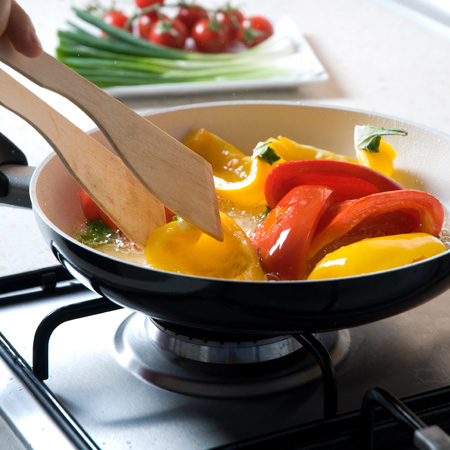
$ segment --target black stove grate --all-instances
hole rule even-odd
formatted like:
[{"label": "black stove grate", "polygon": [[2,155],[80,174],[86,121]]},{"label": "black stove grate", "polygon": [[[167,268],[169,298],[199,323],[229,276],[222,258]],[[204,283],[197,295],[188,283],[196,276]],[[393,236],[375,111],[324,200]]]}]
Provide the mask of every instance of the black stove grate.
[{"label": "black stove grate", "polygon": [[[100,296],[98,299],[68,305],[59,308],[47,315],[36,330],[33,346],[33,371],[36,377],[42,381],[47,379],[49,375],[49,340],[54,330],[60,325],[68,321],[116,310],[122,307]],[[308,333],[292,335],[316,360],[321,370],[323,386],[323,403],[324,417],[327,418],[335,416],[337,412],[338,398],[337,385],[334,365],[326,347],[314,336]]]},{"label": "black stove grate", "polygon": [[[382,389],[376,388],[367,392],[360,411],[337,415],[337,394],[336,377],[333,365],[326,349],[320,341],[310,334],[297,334],[293,335],[316,359],[321,368],[323,377],[324,419],[319,421],[284,430],[257,438],[215,448],[222,450],[302,449],[306,450],[333,449],[359,450],[392,449],[400,450],[412,448],[412,431],[426,427],[425,423],[435,424],[450,432],[450,387],[443,388],[407,398],[401,401]],[[41,323],[36,331],[33,352],[33,369],[29,366],[4,335],[0,333],[0,357],[4,359],[15,373],[26,385],[75,445],[82,450],[100,448],[77,422],[61,405],[43,381],[48,375],[48,342],[53,331],[61,324],[68,321],[115,310],[121,307],[104,298],[100,297],[93,300],[71,304],[57,309],[48,315]],[[70,274],[59,266],[53,268],[16,275],[0,280],[0,292],[7,295],[1,295],[1,302],[6,305],[23,300],[23,296],[14,294],[20,290],[40,287],[45,295],[58,288],[58,283],[73,279]],[[432,447],[442,449],[450,447]],[[77,289],[84,289],[78,284]]]},{"label": "black stove grate", "polygon": [[122,307],[112,302],[105,298],[101,297],[96,299],[72,304],[58,308],[43,319],[36,331],[33,344],[33,371],[36,377],[42,381],[47,379],[49,375],[49,340],[54,330],[60,325],[69,321],[116,310]]},{"label": "black stove grate", "polygon": [[[429,424],[437,425],[446,432],[450,433],[450,387],[443,388],[408,397],[401,401],[390,393],[380,388],[374,388],[368,391],[364,397],[362,410],[341,415],[248,440],[218,447],[213,450],[372,450],[410,450],[418,448],[413,445],[414,431],[422,428]],[[423,449],[445,450],[449,449],[449,440],[429,442],[427,446],[419,447]]]},{"label": "black stove grate", "polygon": [[42,269],[21,273],[11,275],[0,278],[0,294],[10,293],[23,290],[39,287],[44,291],[48,291],[54,289],[58,283],[71,280],[73,279],[72,275],[62,266],[58,265]]},{"label": "black stove grate", "polygon": [[338,402],[338,395],[336,375],[334,367],[329,354],[324,345],[314,336],[308,333],[296,334],[292,336],[307,350],[312,354],[321,368],[323,387],[323,405],[324,417],[327,418],[333,417],[337,414]]}]

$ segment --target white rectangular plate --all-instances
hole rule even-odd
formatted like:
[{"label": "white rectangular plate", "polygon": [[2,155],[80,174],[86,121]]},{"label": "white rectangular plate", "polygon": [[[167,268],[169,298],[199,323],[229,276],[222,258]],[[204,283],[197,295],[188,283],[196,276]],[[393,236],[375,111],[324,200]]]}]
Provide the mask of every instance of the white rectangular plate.
[{"label": "white rectangular plate", "polygon": [[195,82],[187,82],[132,86],[118,86],[107,88],[104,90],[116,98],[171,95],[181,95],[197,93],[219,92],[245,90],[278,89],[291,89],[306,84],[322,82],[329,78],[328,74],[309,44],[290,17],[282,17],[275,25],[275,34],[288,36],[294,44],[297,64],[293,68],[292,72],[287,76],[283,76],[266,79],[250,79],[223,81]]}]

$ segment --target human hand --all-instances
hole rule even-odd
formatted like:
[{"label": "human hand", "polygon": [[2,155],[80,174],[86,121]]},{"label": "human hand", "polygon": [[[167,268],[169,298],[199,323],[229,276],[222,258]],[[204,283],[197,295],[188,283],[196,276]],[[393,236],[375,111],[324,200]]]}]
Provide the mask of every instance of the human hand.
[{"label": "human hand", "polygon": [[16,50],[25,55],[31,57],[35,57],[40,55],[42,51],[41,45],[29,16],[25,12],[17,3],[15,0],[0,0],[0,36],[7,36],[16,49]]}]

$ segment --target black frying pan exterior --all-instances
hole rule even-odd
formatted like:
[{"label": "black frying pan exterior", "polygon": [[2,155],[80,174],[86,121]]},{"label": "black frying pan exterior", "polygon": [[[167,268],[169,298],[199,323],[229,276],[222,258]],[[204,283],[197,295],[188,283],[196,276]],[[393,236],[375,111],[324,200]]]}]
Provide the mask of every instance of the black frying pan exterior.
[{"label": "black frying pan exterior", "polygon": [[[450,251],[424,261],[400,268],[368,275],[330,280],[278,282],[250,282],[203,278],[159,271],[127,263],[104,255],[77,242],[65,228],[66,218],[61,219],[59,211],[63,209],[69,215],[80,206],[76,199],[77,186],[72,186],[68,193],[64,183],[72,183],[62,169],[51,170],[48,160],[38,168],[35,183],[30,189],[34,212],[43,235],[59,260],[73,275],[96,292],[115,302],[174,325],[224,333],[243,333],[273,335],[307,331],[316,332],[353,327],[396,315],[426,302],[450,287]],[[220,135],[240,133],[242,139],[252,141],[261,134],[261,124],[266,124],[269,114],[274,131],[263,129],[266,133],[278,132],[295,139],[313,139],[323,148],[335,148],[337,135],[341,136],[339,151],[349,148],[354,125],[360,123],[401,128],[404,124],[416,134],[411,141],[400,141],[401,152],[412,161],[400,175],[409,177],[409,181],[437,196],[448,197],[447,180],[443,167],[450,163],[449,151],[450,137],[414,124],[356,111],[304,105],[250,104],[239,106],[240,115],[247,118],[245,130],[228,129],[237,120],[233,104],[214,105],[223,119],[217,121],[217,113],[211,114],[209,107],[172,111],[154,116],[155,123],[181,140],[186,130],[186,122],[200,123]],[[422,159],[430,166],[425,180],[429,180],[430,186],[421,184],[424,178],[415,171],[423,171]],[[328,126],[315,129],[311,124],[323,124]],[[440,151],[432,158],[430,152],[436,148]],[[53,203],[53,210],[48,210],[48,203]],[[437,178],[434,171],[439,171]]]},{"label": "black frying pan exterior", "polygon": [[393,270],[362,276],[331,280],[279,282],[249,282],[195,277],[148,269],[103,256],[65,238],[38,216],[37,220],[44,235],[50,244],[59,260],[71,273],[98,293],[119,304],[161,320],[177,325],[227,333],[252,333],[273,335],[307,331],[316,332],[347,328],[369,323],[404,312],[425,302],[450,288],[450,252],[425,261]]}]

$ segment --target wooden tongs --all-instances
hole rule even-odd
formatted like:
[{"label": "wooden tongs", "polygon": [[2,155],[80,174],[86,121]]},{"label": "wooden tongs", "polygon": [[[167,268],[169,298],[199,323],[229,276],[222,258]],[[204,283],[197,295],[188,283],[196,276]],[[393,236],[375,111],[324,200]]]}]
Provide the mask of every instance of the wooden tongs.
[{"label": "wooden tongs", "polygon": [[165,222],[164,205],[176,214],[196,225],[205,232],[219,240],[223,238],[212,170],[208,162],[162,130],[45,52],[36,58],[29,58],[17,52],[4,35],[0,40],[0,60],[38,85],[55,92],[70,100],[91,118],[108,140],[118,157],[59,113],[5,72],[0,70],[0,104],[22,117],[44,136],[72,174],[92,198],[130,239],[143,249],[150,232]]}]

